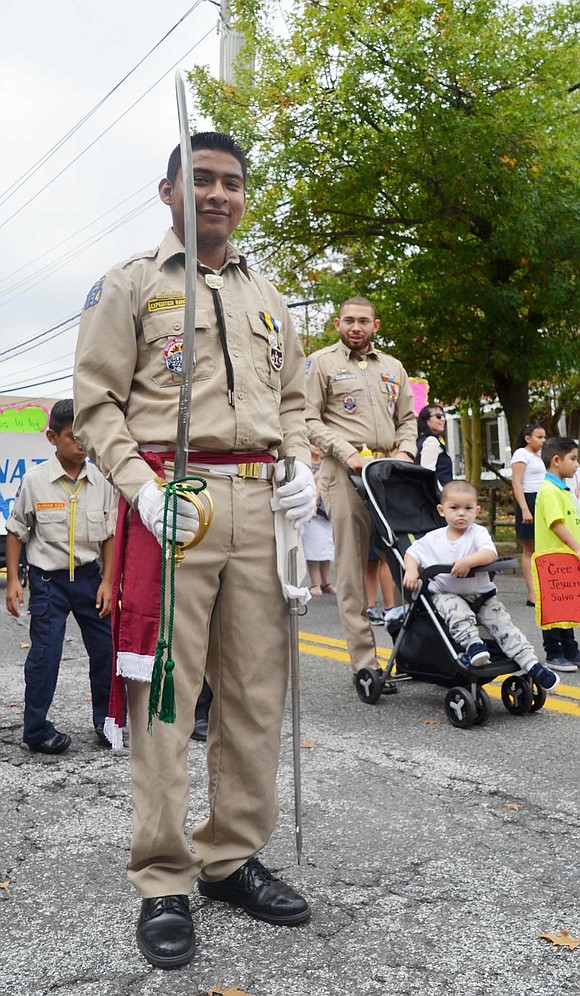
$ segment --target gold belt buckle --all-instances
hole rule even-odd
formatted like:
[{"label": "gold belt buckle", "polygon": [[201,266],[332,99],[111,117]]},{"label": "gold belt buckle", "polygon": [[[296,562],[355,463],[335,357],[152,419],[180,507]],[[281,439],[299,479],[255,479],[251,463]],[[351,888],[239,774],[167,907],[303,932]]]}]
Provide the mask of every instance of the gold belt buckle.
[{"label": "gold belt buckle", "polygon": [[237,465],[237,476],[241,478],[249,478],[256,479],[261,477],[262,464],[259,462],[252,462],[248,463],[242,463]]}]

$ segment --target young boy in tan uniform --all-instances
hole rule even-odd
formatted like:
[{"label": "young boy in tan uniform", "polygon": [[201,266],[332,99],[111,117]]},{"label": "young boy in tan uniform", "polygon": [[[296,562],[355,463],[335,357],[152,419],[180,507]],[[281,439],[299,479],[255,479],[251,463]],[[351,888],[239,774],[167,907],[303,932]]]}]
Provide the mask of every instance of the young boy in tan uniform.
[{"label": "young boy in tan uniform", "polygon": [[[113,490],[95,466],[86,463],[86,453],[73,436],[72,425],[74,414],[72,400],[62,400],[52,406],[47,437],[55,447],[55,454],[26,473],[7,525],[7,584],[6,605],[11,615],[18,617],[24,604],[23,591],[17,573],[22,544],[26,542],[30,584],[31,646],[25,664],[24,741],[32,751],[48,754],[61,754],[71,745],[71,736],[57,730],[47,717],[56,687],[68,614],[72,612],[81,629],[83,640],[88,653],[94,728],[100,743],[108,746],[103,730],[108,704],[111,676],[112,646],[110,621],[113,550]],[[98,561],[100,556],[103,564],[102,577]]]}]

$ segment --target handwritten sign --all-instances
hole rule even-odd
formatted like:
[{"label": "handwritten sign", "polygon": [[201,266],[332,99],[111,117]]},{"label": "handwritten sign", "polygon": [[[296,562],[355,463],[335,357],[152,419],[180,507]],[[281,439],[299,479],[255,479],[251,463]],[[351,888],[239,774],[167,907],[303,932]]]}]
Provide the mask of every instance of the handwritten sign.
[{"label": "handwritten sign", "polygon": [[533,574],[536,593],[536,623],[543,629],[558,628],[570,628],[580,624],[580,561],[576,555],[559,549],[540,554],[534,554],[532,558]]},{"label": "handwritten sign", "polygon": [[48,425],[49,415],[48,411],[42,407],[37,405],[28,405],[21,408],[7,408],[0,410],[0,432],[38,433],[45,431]]},{"label": "handwritten sign", "polygon": [[427,380],[424,379],[409,377],[409,385],[413,395],[414,401],[414,406],[415,414],[418,415],[422,408],[426,406],[428,402],[429,385]]}]

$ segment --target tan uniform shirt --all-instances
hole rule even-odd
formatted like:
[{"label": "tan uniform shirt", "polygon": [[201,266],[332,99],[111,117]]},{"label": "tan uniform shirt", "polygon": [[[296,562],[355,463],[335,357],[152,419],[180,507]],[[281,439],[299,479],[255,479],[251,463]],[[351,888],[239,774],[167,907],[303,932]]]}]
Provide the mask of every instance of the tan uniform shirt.
[{"label": "tan uniform shirt", "polygon": [[[75,371],[75,432],[94,460],[130,502],[134,501],[142,485],[152,479],[153,473],[138,452],[151,445],[175,448],[184,314],[184,247],[171,228],[159,248],[140,254],[108,272],[89,292],[81,319]],[[225,365],[211,289],[198,272],[196,311],[196,363],[193,379],[190,437],[190,449],[226,452],[267,451],[275,456],[293,456],[309,464],[310,456],[304,421],[304,355],[285,303],[273,284],[247,268],[245,259],[229,244],[224,265],[219,272],[222,278],[221,297],[234,376],[234,405],[228,403]],[[267,313],[277,319],[279,333],[268,327]]]},{"label": "tan uniform shirt", "polygon": [[70,478],[63,469],[57,457],[54,453],[48,460],[34,467],[26,473],[6,526],[7,530],[27,545],[27,558],[29,563],[45,572],[69,568],[70,491],[77,494],[74,542],[75,567],[95,561],[100,555],[102,543],[114,533],[114,491],[94,465],[85,463],[77,479]]},{"label": "tan uniform shirt", "polygon": [[362,361],[341,341],[313,353],[307,360],[307,399],[306,418],[310,440],[322,450],[323,454],[332,456],[343,463],[365,444],[373,451],[381,451],[388,455],[397,448],[415,455],[417,434],[414,401],[405,369],[397,359],[372,347]]}]

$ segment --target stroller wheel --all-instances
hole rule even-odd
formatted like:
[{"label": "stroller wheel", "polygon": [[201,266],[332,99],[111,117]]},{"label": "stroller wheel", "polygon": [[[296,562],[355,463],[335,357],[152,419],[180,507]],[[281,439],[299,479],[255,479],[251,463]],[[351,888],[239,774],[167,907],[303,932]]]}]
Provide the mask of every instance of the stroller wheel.
[{"label": "stroller wheel", "polygon": [[478,687],[475,697],[476,716],[475,725],[483,725],[487,723],[490,717],[491,701],[489,696],[483,687]]},{"label": "stroller wheel", "polygon": [[531,711],[533,700],[532,686],[530,680],[520,675],[511,675],[504,680],[501,689],[501,695],[503,704],[507,711],[515,715],[525,715]]},{"label": "stroller wheel", "polygon": [[546,700],[546,690],[541,686],[532,680],[532,702],[530,708],[530,712],[535,712],[540,710],[543,706]]},{"label": "stroller wheel", "polygon": [[477,721],[478,712],[474,698],[468,690],[460,687],[453,687],[447,693],[444,704],[446,716],[450,723],[456,727],[463,729],[467,729],[473,726]]},{"label": "stroller wheel", "polygon": [[355,682],[357,693],[361,701],[367,704],[375,704],[379,699],[381,695],[383,684],[381,677],[381,673],[377,670],[369,668],[361,668],[356,675]]}]

